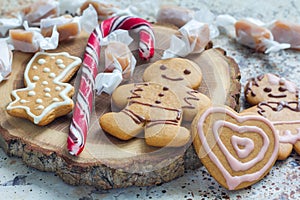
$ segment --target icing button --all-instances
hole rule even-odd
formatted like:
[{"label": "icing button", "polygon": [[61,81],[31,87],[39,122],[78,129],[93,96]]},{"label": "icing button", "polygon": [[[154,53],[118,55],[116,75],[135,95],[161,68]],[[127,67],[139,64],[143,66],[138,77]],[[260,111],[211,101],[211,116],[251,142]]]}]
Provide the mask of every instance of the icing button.
[{"label": "icing button", "polygon": [[62,88],[58,86],[56,87],[55,88],[56,91],[60,91],[61,89]]},{"label": "icing button", "polygon": [[40,104],[43,103],[42,99],[36,99],[36,103]]},{"label": "icing button", "polygon": [[50,92],[51,90],[51,89],[47,87],[47,88],[44,89],[44,92]]},{"label": "icing button", "polygon": [[58,67],[62,69],[66,67],[65,66],[64,64],[59,64]]},{"label": "icing button", "polygon": [[56,62],[56,64],[63,64],[63,60],[61,59],[57,59]]},{"label": "icing button", "polygon": [[57,75],[54,73],[50,73],[49,76],[51,78],[53,78]]},{"label": "icing button", "polygon": [[34,96],[36,93],[33,91],[29,91],[28,94],[28,96]]},{"label": "icing button", "polygon": [[46,63],[46,60],[41,58],[41,59],[38,60],[38,64],[40,64],[41,65]]},{"label": "icing button", "polygon": [[38,105],[40,106],[36,107],[37,110],[41,110],[45,108],[44,107],[43,105]]},{"label": "icing button", "polygon": [[33,81],[38,81],[40,78],[37,76],[33,76],[33,80],[32,78]]},{"label": "icing button", "polygon": [[58,102],[60,100],[58,98],[54,98],[52,99],[54,102]]},{"label": "icing button", "polygon": [[21,99],[20,102],[22,104],[27,103],[25,102],[29,102],[27,100],[23,99]]},{"label": "icing button", "polygon": [[50,72],[50,69],[46,67],[43,69],[43,72],[48,73]]},{"label": "icing button", "polygon": [[280,85],[284,85],[285,83],[285,78],[280,78],[279,83]]}]

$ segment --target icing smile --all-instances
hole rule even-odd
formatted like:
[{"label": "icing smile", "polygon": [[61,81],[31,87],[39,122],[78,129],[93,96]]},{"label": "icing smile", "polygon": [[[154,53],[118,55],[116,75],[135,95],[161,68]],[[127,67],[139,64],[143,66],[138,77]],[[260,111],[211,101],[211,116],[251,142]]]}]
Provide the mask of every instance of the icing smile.
[{"label": "icing smile", "polygon": [[276,95],[270,93],[269,95],[268,93],[268,97],[275,98],[284,98],[288,96],[286,94],[282,94]]},{"label": "icing smile", "polygon": [[181,81],[185,79],[183,78],[175,78],[167,77],[169,76],[162,74],[164,75],[161,75],[162,78],[173,81]]}]

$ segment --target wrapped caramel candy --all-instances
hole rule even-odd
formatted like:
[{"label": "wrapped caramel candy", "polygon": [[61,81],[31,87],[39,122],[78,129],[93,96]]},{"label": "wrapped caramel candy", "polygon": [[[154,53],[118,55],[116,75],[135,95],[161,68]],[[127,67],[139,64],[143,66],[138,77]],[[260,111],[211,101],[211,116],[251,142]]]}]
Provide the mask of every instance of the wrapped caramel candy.
[{"label": "wrapped caramel candy", "polygon": [[218,26],[224,28],[227,32],[230,37],[235,37],[236,41],[241,44],[256,50],[256,51],[265,53],[276,52],[280,50],[290,48],[290,44],[284,43],[280,43],[274,40],[272,32],[268,29],[266,24],[256,19],[250,18],[246,18],[241,20],[237,20],[231,16],[227,15],[221,15],[216,18]]},{"label": "wrapped caramel candy", "polygon": [[18,50],[24,52],[36,52],[40,50],[43,50],[56,49],[58,45],[58,39],[59,39],[58,35],[59,35],[56,29],[56,25],[53,29],[51,37],[45,37],[40,33],[40,29],[38,28],[29,28],[27,23],[25,20],[24,25],[25,30],[21,29],[13,29],[9,31],[9,41],[13,46],[14,50]]},{"label": "wrapped caramel candy", "polygon": [[185,25],[188,22],[193,19],[194,11],[193,11],[189,9],[177,6],[171,5],[163,5],[165,6],[161,6],[158,12],[156,19],[158,23],[167,24],[172,24],[180,28],[181,27]]},{"label": "wrapped caramel candy", "polygon": [[66,15],[55,18],[51,18],[43,19],[41,21],[41,32],[44,37],[50,37],[52,34],[53,27],[56,26],[59,34],[59,41],[67,40],[68,39],[73,38],[79,35],[83,28],[86,32],[91,33],[93,30],[98,24],[97,14],[95,10],[92,6],[89,6],[83,13],[83,15],[78,17],[73,17],[70,15]]},{"label": "wrapped caramel candy", "polygon": [[58,15],[58,2],[50,0],[39,0],[41,1],[37,1],[28,7],[24,8],[22,11],[24,15],[24,20],[29,21],[27,22],[31,25],[39,25],[39,24],[42,18],[43,19],[53,17],[57,17]]},{"label": "wrapped caramel candy", "polygon": [[127,45],[121,42],[113,41],[108,44],[105,50],[105,72],[113,72],[113,71],[115,68],[116,62],[118,62],[122,70],[123,79],[124,78],[129,78],[133,71],[130,66],[131,64],[132,58],[132,54],[130,50]]},{"label": "wrapped caramel candy", "polygon": [[269,28],[273,35],[275,41],[279,42],[280,43],[286,43],[290,44],[292,49],[300,50],[300,24],[294,23],[278,20],[277,20],[271,24]]},{"label": "wrapped caramel candy", "polygon": [[59,34],[59,41],[67,40],[67,39],[75,37],[79,35],[80,31],[80,26],[78,22],[79,21],[74,21],[72,16],[68,15],[63,15],[65,16],[58,17],[58,18],[44,19],[41,20],[41,32],[43,36],[48,37],[52,35],[53,26],[55,25],[57,26],[57,30]]},{"label": "wrapped caramel candy", "polygon": [[9,36],[11,40],[14,47],[14,49],[19,50],[23,52],[36,52],[39,50],[39,46],[37,42],[37,39],[34,32],[21,29],[14,29],[9,31]]},{"label": "wrapped caramel candy", "polygon": [[271,32],[266,28],[262,26],[260,26],[248,20],[240,20],[235,23],[236,38],[238,42],[242,44],[251,48],[255,49],[256,51],[265,52],[268,46],[264,43],[268,40],[273,40],[273,37]]},{"label": "wrapped caramel candy", "polygon": [[83,13],[84,10],[90,6],[88,5],[92,5],[95,9],[97,13],[98,17],[99,20],[103,20],[108,18],[112,16],[119,10],[115,5],[107,3],[103,1],[95,0],[87,0],[80,8],[81,13]]},{"label": "wrapped caramel candy", "polygon": [[189,22],[181,28],[180,27],[179,32],[180,34],[176,36],[174,34],[171,38],[170,46],[164,53],[162,58],[164,59],[168,58],[177,57],[184,57],[191,53],[199,53],[203,51],[211,39],[209,26],[208,24],[199,22],[195,20],[192,20]]},{"label": "wrapped caramel candy", "polygon": [[105,67],[103,71],[97,75],[95,80],[97,93],[98,95],[104,92],[110,95],[118,85],[125,79],[129,79],[132,75],[134,71],[136,64],[136,60],[132,54],[128,46],[133,40],[129,35],[128,31],[122,30],[116,30],[109,35],[101,41],[101,47],[106,46],[105,53]]}]

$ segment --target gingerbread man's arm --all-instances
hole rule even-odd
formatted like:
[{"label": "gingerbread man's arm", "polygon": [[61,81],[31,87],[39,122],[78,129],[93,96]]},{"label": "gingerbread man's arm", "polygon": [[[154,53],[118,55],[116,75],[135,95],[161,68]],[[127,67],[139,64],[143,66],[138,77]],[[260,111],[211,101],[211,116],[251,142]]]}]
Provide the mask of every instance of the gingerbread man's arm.
[{"label": "gingerbread man's arm", "polygon": [[112,105],[118,107],[116,108],[121,109],[125,108],[128,102],[128,100],[133,99],[136,94],[133,90],[135,86],[135,84],[125,84],[127,85],[122,85],[115,89],[115,90],[112,95]]}]

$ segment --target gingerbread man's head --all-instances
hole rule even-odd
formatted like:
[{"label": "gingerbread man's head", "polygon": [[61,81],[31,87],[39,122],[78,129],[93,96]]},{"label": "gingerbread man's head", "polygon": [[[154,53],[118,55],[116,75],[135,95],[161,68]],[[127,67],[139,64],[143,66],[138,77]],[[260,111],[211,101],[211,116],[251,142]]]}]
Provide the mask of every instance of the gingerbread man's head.
[{"label": "gingerbread man's head", "polygon": [[190,60],[179,58],[171,58],[173,59],[160,60],[150,65],[145,71],[143,75],[143,80],[146,82],[154,82],[169,86],[182,85],[191,88],[195,89],[199,87],[202,80],[202,73],[198,65]]},{"label": "gingerbread man's head", "polygon": [[282,101],[296,101],[298,98],[298,90],[297,85],[285,79],[273,74],[269,73],[268,73],[249,80],[245,88],[245,95],[247,102],[248,102],[252,105],[256,105],[263,101],[273,101],[277,102]]}]

